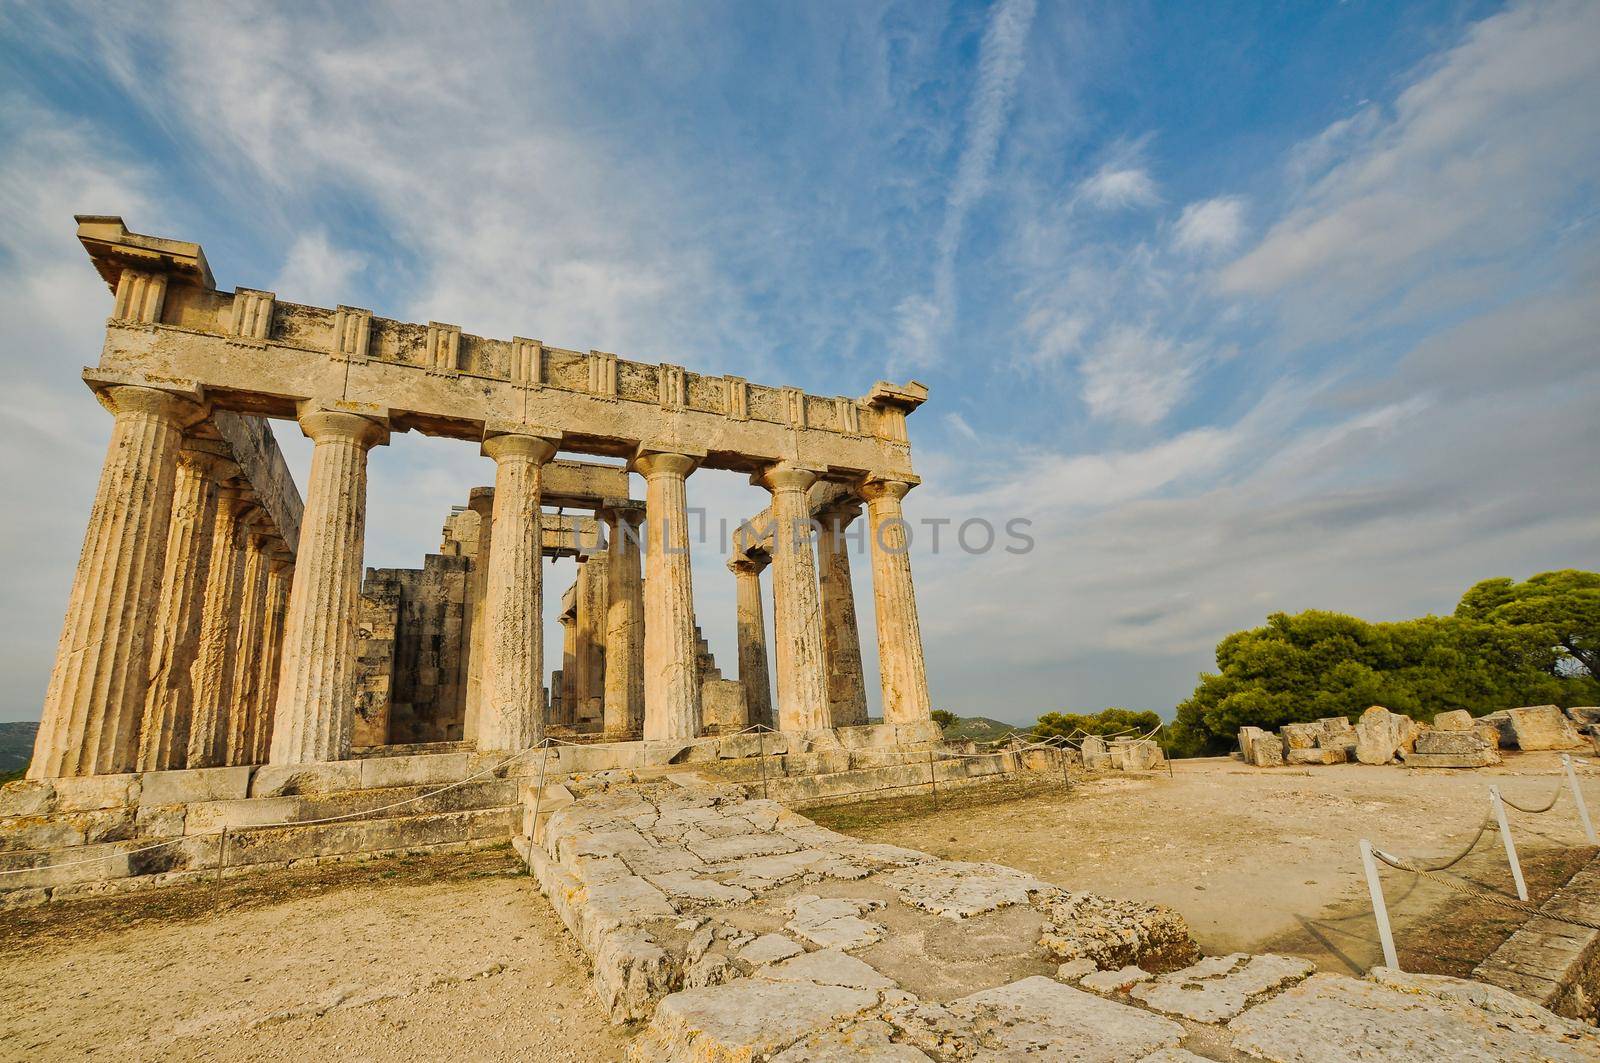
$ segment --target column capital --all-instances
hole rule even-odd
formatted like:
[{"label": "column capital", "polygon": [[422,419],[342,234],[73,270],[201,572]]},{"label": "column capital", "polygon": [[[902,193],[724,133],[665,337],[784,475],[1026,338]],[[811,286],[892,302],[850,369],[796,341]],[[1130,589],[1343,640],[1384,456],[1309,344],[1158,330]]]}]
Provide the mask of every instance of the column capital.
[{"label": "column capital", "polygon": [[797,465],[786,461],[773,464],[761,471],[752,475],[751,482],[774,492],[793,490],[806,491],[818,480],[821,470]]},{"label": "column capital", "polygon": [[637,449],[631,464],[631,468],[647,478],[663,474],[686,477],[696,469],[707,453],[704,448],[683,447],[674,444],[672,450],[664,450],[641,444]]},{"label": "column capital", "polygon": [[647,508],[644,502],[630,499],[626,500],[605,498],[595,508],[596,517],[607,523],[618,524],[626,523],[631,526],[637,526],[646,519]]},{"label": "column capital", "polygon": [[240,467],[233,462],[229,454],[224,453],[225,445],[207,440],[186,440],[177,455],[180,464],[197,470],[211,480],[218,483],[234,479],[242,474]]},{"label": "column capital", "polygon": [[843,498],[817,510],[815,515],[820,522],[826,525],[834,524],[841,529],[847,526],[861,514],[862,502],[854,498]]},{"label": "column capital", "polygon": [[870,502],[885,497],[891,497],[897,500],[903,499],[908,492],[920,483],[920,479],[914,476],[878,477],[869,477],[860,481],[857,489],[864,499]]},{"label": "column capital", "polygon": [[317,443],[342,440],[352,441],[365,450],[377,445],[388,444],[389,430],[387,411],[364,404],[316,404],[307,402],[300,405],[297,418],[303,433]]},{"label": "column capital", "polygon": [[121,374],[103,374],[86,371],[83,378],[94,393],[97,400],[112,414],[145,413],[175,422],[187,428],[199,423],[210,414],[200,385],[175,382],[163,386],[138,377]]},{"label": "column capital", "polygon": [[538,464],[546,463],[559,449],[562,439],[561,430],[529,422],[492,420],[485,423],[480,453],[498,461],[504,458],[531,458]]},{"label": "column capital", "polygon": [[739,575],[751,575],[759,577],[760,573],[768,567],[770,560],[763,555],[744,554],[731,557],[726,564],[729,570]]},{"label": "column capital", "polygon": [[525,425],[526,431],[491,431],[487,429],[480,450],[481,454],[498,462],[507,460],[524,459],[542,465],[551,459],[559,448],[561,440],[560,433],[549,430],[537,430]]}]

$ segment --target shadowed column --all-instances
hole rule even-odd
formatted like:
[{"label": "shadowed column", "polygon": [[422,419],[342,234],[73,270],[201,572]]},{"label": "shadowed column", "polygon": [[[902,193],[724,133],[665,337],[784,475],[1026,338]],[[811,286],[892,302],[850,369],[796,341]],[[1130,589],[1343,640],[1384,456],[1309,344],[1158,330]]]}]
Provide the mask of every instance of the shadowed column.
[{"label": "shadowed column", "polygon": [[388,426],[370,417],[348,411],[307,408],[299,417],[300,427],[315,443],[289,603],[269,759],[272,764],[295,764],[347,758],[353,726],[356,625],[364,539],[368,452],[372,446],[388,442]]},{"label": "shadowed column", "polygon": [[233,467],[215,454],[186,447],[179,452],[160,600],[150,659],[150,678],[140,730],[138,769],[146,771],[184,768],[195,693],[190,670],[198,650],[217,496],[217,475]]},{"label": "shadowed column", "polygon": [[267,709],[260,704],[260,673],[267,602],[266,598],[270,537],[259,525],[246,536],[241,590],[237,605],[239,617],[233,654],[232,683],[227,721],[226,765],[252,764],[253,744],[258,719]]},{"label": "shadowed column", "polygon": [[702,706],[697,666],[686,489],[686,477],[698,465],[696,456],[640,449],[633,466],[646,478],[646,552],[649,569],[644,589],[645,740],[680,740],[698,737],[701,727]]},{"label": "shadowed column", "polygon": [[811,538],[810,511],[806,491],[816,479],[815,471],[779,464],[754,479],[772,492],[773,543],[772,558],[775,618],[778,729],[785,731],[804,731],[830,727],[830,719],[816,568]]},{"label": "shadowed column", "polygon": [[281,661],[290,587],[293,573],[293,560],[286,547],[281,545],[269,558],[259,674],[259,710],[255,718],[248,763],[265,763],[269,755]]},{"label": "shadowed column", "polygon": [[191,672],[195,693],[186,766],[192,768],[220,766],[226,761],[229,720],[244,569],[247,530],[245,520],[253,509],[240,487],[226,486],[219,489],[212,534],[212,549],[207,575],[200,640]]},{"label": "shadowed column", "polygon": [[858,626],[854,599],[848,543],[844,531],[861,513],[860,504],[853,502],[832,507],[819,515],[821,530],[817,546],[823,632],[831,721],[832,727],[863,725],[867,723],[867,706]]},{"label": "shadowed column", "polygon": [[860,492],[867,501],[884,718],[886,724],[914,724],[931,719],[931,707],[909,558],[909,540],[900,502],[914,484],[906,481],[881,479],[864,481]]},{"label": "shadowed column", "polygon": [[114,385],[100,397],[116,417],[76,571],[28,775],[34,779],[124,772],[136,767],[140,726],[149,679],[149,642],[157,616],[179,448],[186,425],[198,420],[204,411],[196,403],[162,390]]},{"label": "shadowed column", "polygon": [[760,575],[768,563],[748,556],[731,559],[728,566],[736,577],[736,612],[739,679],[745,690],[749,724],[772,727],[774,723]]},{"label": "shadowed column", "polygon": [[642,731],[644,720],[644,644],[641,564],[638,535],[643,512],[639,507],[614,506],[601,511],[609,529],[608,562],[608,605],[605,636],[604,729],[610,735],[636,734]]},{"label": "shadowed column", "polygon": [[531,434],[507,433],[488,436],[481,445],[483,454],[496,460],[496,474],[492,516],[494,535],[490,554],[484,611],[485,649],[477,740],[478,749],[518,751],[538,743],[543,737],[542,691],[542,540],[540,528],[540,468],[556,452],[560,439]]},{"label": "shadowed column", "polygon": [[469,494],[468,508],[478,516],[478,538],[471,576],[472,582],[467,688],[463,737],[466,742],[476,742],[482,699],[482,681],[484,654],[484,603],[486,595],[493,526],[492,514],[494,493],[492,488],[473,488]]}]

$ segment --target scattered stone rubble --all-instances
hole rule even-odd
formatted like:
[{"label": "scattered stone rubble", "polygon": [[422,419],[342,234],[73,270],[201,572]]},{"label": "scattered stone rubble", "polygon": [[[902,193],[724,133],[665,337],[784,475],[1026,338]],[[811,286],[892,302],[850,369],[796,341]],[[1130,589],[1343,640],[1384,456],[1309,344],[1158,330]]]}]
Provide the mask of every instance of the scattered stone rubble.
[{"label": "scattered stone rubble", "polygon": [[1238,738],[1240,756],[1245,763],[1259,767],[1356,762],[1373,765],[1401,762],[1410,767],[1459,768],[1498,764],[1500,748],[1515,748],[1523,751],[1589,749],[1600,752],[1600,708],[1579,707],[1566,710],[1550,705],[1502,710],[1476,719],[1463,709],[1440,713],[1429,726],[1381,706],[1370,706],[1353,725],[1344,716],[1284,724],[1277,733],[1258,727],[1241,727]]},{"label": "scattered stone rubble", "polygon": [[1375,971],[1367,980],[1317,973],[1309,961],[1277,955],[1200,957],[1181,917],[1167,908],[1069,892],[1002,865],[943,861],[927,853],[850,839],[779,807],[682,774],[665,783],[637,783],[621,773],[543,791],[540,807],[553,810],[535,835],[532,866],[548,896],[591,958],[597,990],[617,1021],[647,1022],[628,1058],[640,1061],[956,1061],[1036,1058],[1154,1063],[1241,1058],[1272,1060],[1579,1059],[1600,1055],[1600,1033],[1488,985]]}]

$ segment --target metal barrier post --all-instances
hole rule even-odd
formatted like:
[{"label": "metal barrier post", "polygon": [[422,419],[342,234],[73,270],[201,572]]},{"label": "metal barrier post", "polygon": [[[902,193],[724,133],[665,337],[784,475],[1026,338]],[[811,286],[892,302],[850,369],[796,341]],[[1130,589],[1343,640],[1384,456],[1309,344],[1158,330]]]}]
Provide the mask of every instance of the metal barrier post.
[{"label": "metal barrier post", "polygon": [[540,770],[536,787],[535,799],[527,831],[527,873],[533,875],[533,857],[538,816],[542,800],[549,750],[548,738],[542,741]]},{"label": "metal barrier post", "polygon": [[933,751],[930,745],[928,752],[928,761],[930,772],[930,789],[933,805],[933,811],[938,812],[938,803],[935,770],[934,766]]},{"label": "metal barrier post", "polygon": [[1590,845],[1600,844],[1600,838],[1598,838],[1587,808],[1570,755],[1564,753],[1561,758],[1580,821]]},{"label": "metal barrier post", "polygon": [[765,763],[764,744],[765,727],[757,731],[758,737],[758,761],[761,773],[761,778],[763,799],[768,799],[767,767]]},{"label": "metal barrier post", "polygon": [[1527,902],[1529,897],[1509,826],[1503,802],[1497,787],[1491,786],[1489,790],[1492,807],[1497,818],[1502,839],[1512,873],[1519,901]]},{"label": "metal barrier post", "polygon": [[1371,844],[1367,839],[1360,839],[1360,850],[1386,967],[1398,972],[1400,968],[1381,884]]}]

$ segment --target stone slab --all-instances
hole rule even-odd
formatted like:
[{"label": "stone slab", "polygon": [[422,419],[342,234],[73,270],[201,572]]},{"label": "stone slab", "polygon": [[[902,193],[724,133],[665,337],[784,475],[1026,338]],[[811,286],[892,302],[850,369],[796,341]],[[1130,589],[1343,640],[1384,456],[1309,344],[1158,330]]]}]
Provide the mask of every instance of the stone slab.
[{"label": "stone slab", "polygon": [[884,880],[908,905],[946,918],[958,920],[1013,905],[1027,904],[1033,894],[1056,892],[1056,888],[1032,875],[998,864],[943,861],[937,861],[904,868],[887,874]]},{"label": "stone slab", "polygon": [[806,1036],[878,1005],[878,992],[809,983],[746,979],[723,985],[674,993],[660,1001],[646,1034],[629,1046],[627,1059],[640,1063],[663,1061],[749,1061],[784,1049]]},{"label": "stone slab", "polygon": [[1471,754],[1450,754],[1442,753],[1432,754],[1415,752],[1404,755],[1404,762],[1407,767],[1420,768],[1473,768],[1486,766],[1492,763],[1490,750],[1482,750]]},{"label": "stone slab", "polygon": [[392,757],[367,758],[356,762],[360,765],[360,787],[365,788],[396,787],[455,783],[467,777],[470,754],[466,752]]},{"label": "stone slab", "polygon": [[880,973],[863,961],[836,949],[824,949],[802,954],[756,971],[752,977],[770,980],[810,982],[814,984],[871,990],[888,989],[896,986],[895,982]]},{"label": "stone slab", "polygon": [[[1350,1060],[1449,1060],[1453,1063],[1502,1063],[1507,1060],[1591,1061],[1600,1056],[1600,1032],[1554,1015],[1503,990],[1447,978],[1445,983],[1461,983],[1465,989],[1418,980],[1394,986],[1332,974],[1315,974],[1306,981],[1247,1010],[1228,1024],[1235,1048],[1266,1060],[1302,1063],[1345,1063]],[[1484,991],[1475,1003],[1464,994],[1477,992],[1469,987]]]},{"label": "stone slab", "polygon": [[1092,1063],[1122,1063],[1168,1047],[1177,1047],[1185,1032],[1181,1025],[1131,1006],[1117,1003],[1073,988],[1044,976],[1035,976],[953,1000],[946,1010],[982,1030],[977,1039],[990,1053],[977,1058],[1005,1059],[1018,1058],[1069,1059]]},{"label": "stone slab", "polygon": [[1480,753],[1484,747],[1483,742],[1470,730],[1443,731],[1439,730],[1426,730],[1418,735],[1415,745],[1415,754],[1434,754],[1471,755]]},{"label": "stone slab", "polygon": [[1202,1023],[1219,1023],[1241,1014],[1252,997],[1299,981],[1315,972],[1315,964],[1301,958],[1267,954],[1253,956],[1237,953],[1219,957],[1209,957],[1190,967],[1163,975],[1147,984],[1134,985],[1129,992],[1132,997],[1156,1011]]},{"label": "stone slab", "polygon": [[251,765],[147,772],[142,775],[141,804],[156,806],[247,798],[252,777],[257,769]]},{"label": "stone slab", "polygon": [[274,797],[330,793],[361,788],[362,761],[337,761],[292,765],[264,765],[258,768],[252,780],[250,797]]},{"label": "stone slab", "polygon": [[1474,728],[1474,719],[1467,710],[1450,710],[1438,714],[1434,717],[1431,727],[1437,731],[1471,732]]}]

